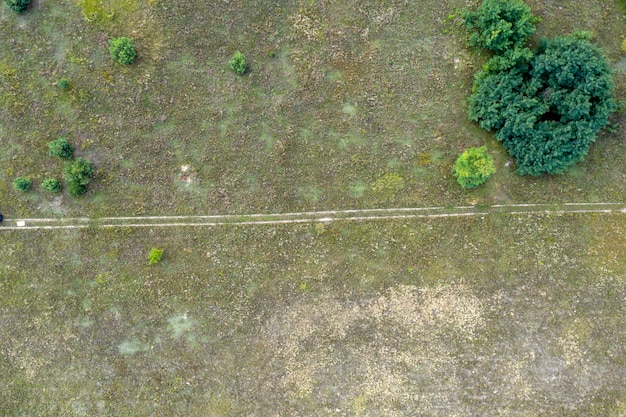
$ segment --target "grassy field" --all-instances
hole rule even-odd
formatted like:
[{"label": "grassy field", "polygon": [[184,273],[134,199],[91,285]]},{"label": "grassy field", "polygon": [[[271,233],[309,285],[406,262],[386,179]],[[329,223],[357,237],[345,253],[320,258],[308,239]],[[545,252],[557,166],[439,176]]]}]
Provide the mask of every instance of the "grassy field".
[{"label": "grassy field", "polygon": [[[310,225],[160,229],[127,229],[1,233],[0,330],[0,415],[9,416],[625,416],[626,410],[626,335],[624,331],[626,287],[626,217],[622,215],[493,215],[475,218]],[[165,249],[162,263],[148,266],[147,253],[154,246]]]},{"label": "grassy field", "polygon": [[[510,215],[493,213],[483,217],[253,226],[0,231],[0,416],[260,416],[590,416],[625,417],[626,409],[626,216],[621,214]],[[181,0],[36,0],[19,16],[0,6],[0,209],[7,218],[248,213],[312,210],[505,204],[626,201],[625,115],[615,114],[616,132],[601,132],[585,161],[559,176],[520,177],[499,143],[466,119],[466,109],[473,76],[487,58],[466,47],[467,35],[460,26],[460,8],[477,6],[478,0],[219,1]],[[620,47],[626,34],[625,9],[611,0],[527,1],[542,20],[536,37],[589,29],[614,66],[618,99],[625,98],[626,62]],[[40,189],[45,177],[61,178],[62,163],[46,155],[48,141],[64,136],[77,147],[75,154],[92,160],[98,170],[85,197],[50,196]],[[481,189],[463,191],[450,172],[453,162],[466,147],[484,144],[495,157],[498,171]],[[130,67],[113,63],[106,48],[109,37],[133,37],[140,58]],[[250,70],[241,78],[228,69],[228,60],[237,49],[245,54]],[[34,190],[21,195],[10,186],[16,176],[32,177]],[[147,265],[150,248],[165,249],[161,264]],[[61,77],[71,80],[68,92],[55,87]],[[392,187],[383,185],[391,174],[403,178]]]},{"label": "grassy field", "polygon": [[[228,2],[115,0],[39,1],[18,17],[4,7],[0,12],[0,32],[7,41],[0,44],[1,120],[0,189],[4,214],[25,217],[86,214],[95,215],[243,213],[370,207],[576,201],[619,201],[626,195],[624,129],[600,134],[586,161],[560,176],[532,178],[517,176],[501,145],[466,119],[466,106],[473,75],[487,58],[466,47],[466,34],[460,27],[459,9],[478,1],[422,1],[412,4],[399,0],[246,2],[245,6]],[[589,30],[614,64],[619,98],[623,98],[624,63],[620,49],[626,27],[622,13],[609,0],[583,2],[573,1],[528,2],[542,19],[537,36],[554,35],[577,30]],[[76,201],[65,195],[55,197],[40,191],[43,178],[61,176],[61,163],[47,156],[47,142],[63,135],[78,147],[76,153],[94,161],[98,172],[87,195]],[[496,158],[498,172],[483,189],[463,192],[451,174],[452,163],[464,148],[485,143]],[[107,39],[124,35],[135,39],[140,59],[129,67],[113,63],[107,52]],[[241,78],[228,69],[228,60],[237,49],[244,52],[251,69]],[[30,176],[36,185],[27,195],[19,195],[9,186],[16,176]],[[387,174],[398,174],[404,185],[386,190],[373,186]],[[62,76],[70,79],[71,89],[65,93],[54,85]],[[613,122],[624,122],[621,114]]]}]

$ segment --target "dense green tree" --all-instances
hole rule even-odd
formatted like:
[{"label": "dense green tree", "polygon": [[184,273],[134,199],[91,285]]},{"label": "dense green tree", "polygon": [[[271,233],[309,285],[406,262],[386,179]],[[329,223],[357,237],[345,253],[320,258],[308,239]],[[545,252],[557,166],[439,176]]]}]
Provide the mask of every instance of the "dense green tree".
[{"label": "dense green tree", "polygon": [[22,13],[27,7],[31,1],[32,0],[5,0],[5,4],[11,9],[17,13]]},{"label": "dense green tree", "polygon": [[496,139],[502,141],[509,154],[516,159],[519,174],[561,173],[568,167],[584,158],[598,131],[607,124],[609,115],[617,108],[614,96],[614,84],[609,64],[599,49],[583,36],[565,36],[543,41],[525,68],[513,67],[503,71],[483,71],[477,76],[470,101],[469,118],[478,122],[482,128],[496,131]]},{"label": "dense green tree", "polygon": [[493,158],[487,152],[485,146],[469,148],[460,155],[453,166],[453,172],[460,185],[465,188],[474,188],[484,183],[496,170]]},{"label": "dense green tree", "polygon": [[472,31],[469,39],[470,45],[483,47],[499,54],[521,47],[536,30],[535,25],[540,19],[533,16],[529,7],[521,1],[513,0],[485,0],[475,12],[464,10],[462,15],[466,27]]}]

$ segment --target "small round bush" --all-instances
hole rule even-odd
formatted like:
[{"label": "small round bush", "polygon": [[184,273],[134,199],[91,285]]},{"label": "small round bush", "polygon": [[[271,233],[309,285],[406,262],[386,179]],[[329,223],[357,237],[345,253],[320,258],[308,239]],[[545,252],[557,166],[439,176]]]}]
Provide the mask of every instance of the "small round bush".
[{"label": "small round bush", "polygon": [[29,190],[32,184],[32,182],[30,179],[22,177],[18,177],[13,181],[13,185],[14,189],[21,192],[25,192]]},{"label": "small round bush", "polygon": [[131,64],[137,56],[133,41],[129,38],[125,37],[118,37],[120,38],[109,39],[109,51],[113,59],[117,62],[121,64]]},{"label": "small round bush", "polygon": [[72,196],[78,196],[86,193],[88,184],[93,176],[94,172],[93,165],[88,161],[82,158],[77,158],[75,161],[66,163],[64,170],[64,175],[67,185],[68,193]]},{"label": "small round bush", "polygon": [[52,178],[51,178],[44,180],[42,183],[42,187],[47,191],[51,193],[57,193],[61,191],[62,189],[62,185],[59,180]]},{"label": "small round bush", "polygon": [[156,248],[152,248],[149,253],[148,257],[150,266],[151,265],[160,262],[161,258],[162,258],[163,250],[160,250]]},{"label": "small round bush", "polygon": [[469,148],[459,156],[453,168],[453,172],[462,188],[474,188],[484,183],[496,170],[493,158],[486,152],[486,146],[475,148]]},{"label": "small round bush", "polygon": [[237,51],[233,56],[230,62],[230,68],[238,74],[242,75],[246,72],[247,67],[245,59],[244,54],[239,51]]},{"label": "small round bush", "polygon": [[57,83],[57,87],[65,91],[69,90],[70,86],[70,83],[68,79],[66,78],[61,78]]},{"label": "small round bush", "polygon": [[11,9],[17,13],[22,13],[27,7],[31,0],[5,0],[5,4]]},{"label": "small round bush", "polygon": [[66,138],[59,138],[59,139],[49,142],[48,146],[49,148],[49,156],[56,156],[62,159],[71,159],[73,154],[74,149],[72,145],[68,141]]}]

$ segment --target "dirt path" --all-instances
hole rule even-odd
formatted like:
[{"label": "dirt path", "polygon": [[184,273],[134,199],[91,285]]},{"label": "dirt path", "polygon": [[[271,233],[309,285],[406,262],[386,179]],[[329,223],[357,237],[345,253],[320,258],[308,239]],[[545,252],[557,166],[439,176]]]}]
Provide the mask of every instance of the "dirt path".
[{"label": "dirt path", "polygon": [[522,204],[477,206],[405,208],[337,210],[266,214],[230,215],[148,216],[90,218],[86,217],[66,218],[43,218],[5,219],[1,226],[0,230],[67,229],[86,228],[141,227],[212,226],[227,225],[253,225],[328,222],[343,221],[367,221],[387,219],[402,219],[493,215],[497,213],[514,214],[546,213],[553,214],[576,213],[607,213],[626,214],[626,203],[562,203],[560,204]]}]

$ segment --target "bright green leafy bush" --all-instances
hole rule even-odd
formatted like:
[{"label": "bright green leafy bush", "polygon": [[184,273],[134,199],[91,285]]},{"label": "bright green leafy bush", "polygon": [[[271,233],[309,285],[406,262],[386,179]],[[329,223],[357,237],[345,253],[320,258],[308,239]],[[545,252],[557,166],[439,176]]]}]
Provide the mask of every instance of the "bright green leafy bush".
[{"label": "bright green leafy bush", "polygon": [[29,178],[19,177],[13,181],[13,185],[14,189],[21,192],[25,192],[29,190],[32,184],[32,182]]},{"label": "bright green leafy bush", "polygon": [[151,265],[160,262],[161,258],[162,258],[163,250],[155,249],[157,248],[152,248],[149,253],[148,257],[150,266]]},{"label": "bright green leafy bush", "polygon": [[137,56],[133,41],[129,38],[125,37],[118,37],[120,38],[109,39],[109,51],[113,59],[117,62],[121,64],[131,64]]},{"label": "bright green leafy bush", "polygon": [[62,189],[62,185],[59,180],[52,178],[51,178],[44,180],[42,183],[42,187],[47,191],[51,193],[56,193],[61,191]]},{"label": "bright green leafy bush", "polygon": [[238,74],[243,75],[247,69],[247,65],[245,59],[244,54],[239,51],[237,51],[233,56],[230,62],[230,68]]},{"label": "bright green leafy bush", "polygon": [[56,156],[62,159],[71,159],[73,154],[74,148],[68,141],[66,138],[59,138],[59,139],[52,141],[48,143],[49,151],[49,156]]},{"label": "bright green leafy bush", "polygon": [[484,183],[496,170],[493,158],[486,152],[486,146],[469,148],[459,156],[453,167],[453,172],[461,186],[465,188],[474,188]]},{"label": "bright green leafy bush", "polygon": [[533,16],[529,7],[521,1],[513,0],[484,0],[481,6],[474,12],[464,10],[462,16],[466,27],[472,31],[469,40],[470,45],[483,47],[499,54],[522,46],[536,30],[535,25],[540,19]]},{"label": "bright green leafy bush", "polygon": [[94,172],[93,165],[88,161],[82,158],[77,158],[75,161],[66,163],[64,170],[64,175],[67,185],[68,193],[73,196],[78,196],[86,193],[88,184],[93,176]]},{"label": "bright green leafy bush", "polygon": [[18,13],[22,13],[27,7],[31,1],[32,0],[5,0],[5,3],[9,8]]}]

